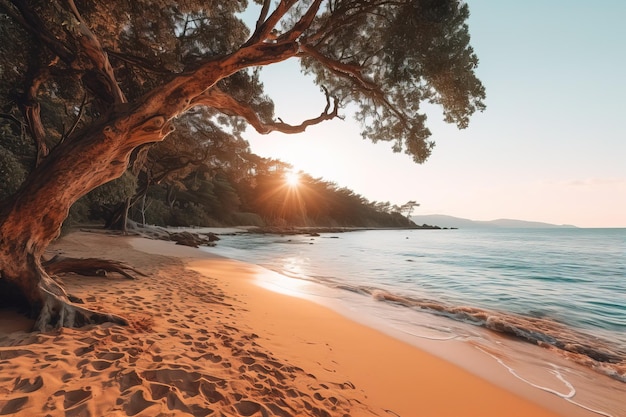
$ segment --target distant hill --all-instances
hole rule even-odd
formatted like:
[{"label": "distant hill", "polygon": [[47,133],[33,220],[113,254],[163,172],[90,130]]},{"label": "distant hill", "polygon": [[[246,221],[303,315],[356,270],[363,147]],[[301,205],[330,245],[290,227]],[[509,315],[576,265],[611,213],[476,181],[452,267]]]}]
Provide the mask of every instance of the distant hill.
[{"label": "distant hill", "polygon": [[450,228],[576,228],[576,226],[570,225],[558,225],[546,223],[509,219],[500,219],[488,221],[478,221],[450,216],[444,215],[415,215],[410,218],[418,225],[427,224]]}]

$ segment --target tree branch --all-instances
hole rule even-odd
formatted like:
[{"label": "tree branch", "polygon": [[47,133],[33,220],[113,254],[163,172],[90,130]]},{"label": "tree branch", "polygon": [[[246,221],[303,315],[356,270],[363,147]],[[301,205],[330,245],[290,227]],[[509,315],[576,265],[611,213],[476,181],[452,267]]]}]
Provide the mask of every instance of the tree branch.
[{"label": "tree branch", "polygon": [[31,77],[27,77],[24,96],[18,103],[29,131],[37,149],[36,162],[38,166],[44,158],[48,155],[49,151],[45,139],[46,133],[41,118],[41,110],[40,105],[37,99],[38,91],[42,83],[46,81],[48,76],[48,71],[40,68],[34,71],[28,71]]},{"label": "tree branch", "polygon": [[322,2],[322,0],[315,0],[311,5],[307,11],[293,27],[293,28],[288,31],[277,39],[277,41],[294,41],[298,39],[306,29],[310,27],[317,13]]},{"label": "tree branch", "polygon": [[71,136],[76,129],[84,113],[87,97],[88,96],[84,95],[79,110],[78,114],[76,117],[74,122],[70,128],[67,133],[63,133],[62,138],[61,136],[60,143],[61,143],[66,139]]},{"label": "tree branch", "polygon": [[124,54],[108,49],[104,49],[105,53],[118,59],[129,64],[155,74],[166,75],[178,75],[180,74],[171,71],[160,68],[156,68],[152,65],[146,60],[140,57]]},{"label": "tree branch", "polygon": [[360,66],[355,64],[348,64],[328,58],[313,47],[306,44],[300,45],[301,54],[308,56],[316,60],[333,72],[338,75],[345,77],[347,76],[358,84],[364,89],[370,91],[374,91],[379,90],[378,86],[373,82],[367,79],[362,75]]},{"label": "tree branch", "polygon": [[[91,31],[79,12],[73,0],[65,0],[70,13],[73,18],[67,17],[71,22],[67,27],[75,30],[73,34],[80,45],[79,51],[75,51],[73,45],[66,45],[56,36],[47,30],[43,21],[31,8],[26,1],[10,0],[17,11],[0,2],[0,5],[11,17],[39,40],[71,68],[82,70],[90,69],[84,67],[85,62],[80,59],[81,55],[85,57],[90,66],[104,81],[104,90],[97,88],[91,88],[93,94],[100,97],[107,93],[106,100],[116,104],[125,103],[126,99],[118,84],[107,56],[95,34]],[[103,85],[98,83],[99,88]]]},{"label": "tree branch", "polygon": [[[269,4],[264,4],[260,15],[255,31],[247,42],[243,46],[249,46],[265,40],[267,39],[278,23],[288,11],[296,2],[296,0],[281,0],[276,8],[268,18],[261,22],[261,18],[268,13]],[[264,3],[269,3],[269,1],[265,1]]]},{"label": "tree branch", "polygon": [[318,117],[306,120],[298,125],[293,125],[285,123],[281,121],[268,123],[261,120],[256,112],[251,107],[236,100],[233,97],[214,87],[197,97],[192,101],[192,105],[206,105],[214,108],[226,114],[244,118],[258,132],[262,134],[267,134],[273,131],[277,131],[289,134],[304,132],[308,127],[331,119],[338,118],[338,100],[334,99],[331,105],[331,98],[326,90],[327,103],[323,112]]},{"label": "tree branch", "polygon": [[22,129],[24,128],[24,123],[20,120],[11,114],[5,113],[0,113],[0,118],[2,118],[11,121],[17,125]]},{"label": "tree branch", "polygon": [[[121,90],[115,76],[106,52],[104,50],[95,34],[91,31],[79,12],[73,0],[66,0],[71,12],[77,20],[78,40],[83,49],[83,51],[99,74],[103,76],[107,90],[113,101],[113,104],[119,104],[127,102],[125,95]],[[94,91],[94,94],[98,95],[98,92]]]},{"label": "tree branch", "polygon": [[271,2],[271,0],[264,0],[263,5],[256,24],[256,29],[259,29],[267,17],[267,16]]},{"label": "tree branch", "polygon": [[365,78],[361,72],[362,68],[358,65],[353,65],[340,62],[327,57],[309,45],[303,44],[299,46],[302,54],[310,57],[316,60],[329,70],[338,75],[353,81],[369,94],[372,99],[377,100],[382,103],[392,111],[403,123],[408,124],[406,117],[403,112],[398,109],[391,103],[377,84]]},{"label": "tree branch", "polygon": [[20,24],[23,28],[32,34],[65,62],[70,62],[74,59],[74,55],[71,50],[51,33],[45,29],[45,25],[39,16],[35,13],[22,1],[11,0],[11,2],[19,12],[19,14],[14,10],[6,5],[2,2],[0,5],[10,17]]}]

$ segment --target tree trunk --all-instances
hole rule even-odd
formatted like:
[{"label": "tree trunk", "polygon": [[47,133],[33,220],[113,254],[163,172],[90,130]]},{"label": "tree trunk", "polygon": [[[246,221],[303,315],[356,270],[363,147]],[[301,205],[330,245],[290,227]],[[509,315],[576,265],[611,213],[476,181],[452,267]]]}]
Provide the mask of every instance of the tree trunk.
[{"label": "tree trunk", "polygon": [[[109,321],[122,324],[126,322],[123,318],[97,312],[72,304],[66,292],[42,269],[41,258],[48,245],[56,238],[72,204],[79,198],[99,185],[119,176],[126,170],[130,149],[122,145],[127,138],[122,132],[116,136],[102,128],[77,140],[59,145],[29,176],[18,193],[3,205],[0,212],[0,278],[4,287],[21,295],[37,317],[34,329],[43,331],[52,325],[68,327],[75,327],[90,323]],[[154,140],[159,140],[164,136],[158,131]]]},{"label": "tree trunk", "polygon": [[104,228],[106,229],[120,231],[125,234],[127,231],[128,215],[131,205],[128,198],[111,210],[110,209],[110,213],[104,216],[104,222],[105,220]]}]

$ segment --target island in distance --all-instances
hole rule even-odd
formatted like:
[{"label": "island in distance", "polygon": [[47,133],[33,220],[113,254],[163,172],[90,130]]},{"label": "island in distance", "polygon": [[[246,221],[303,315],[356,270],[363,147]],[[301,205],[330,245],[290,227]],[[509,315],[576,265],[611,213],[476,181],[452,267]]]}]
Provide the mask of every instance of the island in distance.
[{"label": "island in distance", "polygon": [[434,224],[444,228],[461,228],[465,229],[470,228],[577,228],[573,225],[558,225],[546,223],[511,219],[500,219],[488,221],[479,221],[461,218],[445,215],[436,215],[417,215],[411,216],[411,220],[416,224]]}]

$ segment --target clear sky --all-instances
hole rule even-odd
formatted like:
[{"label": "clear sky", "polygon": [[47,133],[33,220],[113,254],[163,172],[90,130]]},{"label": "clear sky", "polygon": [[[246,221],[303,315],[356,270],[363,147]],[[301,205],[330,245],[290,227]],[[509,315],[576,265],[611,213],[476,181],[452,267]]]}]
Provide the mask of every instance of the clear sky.
[{"label": "clear sky", "polygon": [[[480,60],[477,73],[487,89],[487,110],[472,117],[469,128],[460,130],[443,122],[441,111],[429,107],[428,121],[436,146],[431,157],[422,165],[415,164],[408,155],[392,153],[389,143],[372,144],[361,139],[359,126],[349,117],[316,126],[299,135],[273,134],[262,136],[250,129],[245,133],[253,152],[265,157],[278,158],[311,175],[348,188],[370,200],[402,204],[412,199],[421,204],[414,214],[443,214],[479,220],[509,218],[588,227],[626,227],[626,23],[626,1],[540,0],[519,1],[469,0],[471,42]],[[320,114],[325,104],[324,96],[309,80],[300,76],[298,62],[289,62],[264,69],[264,80],[267,91],[276,102],[276,115],[291,124]]]}]

